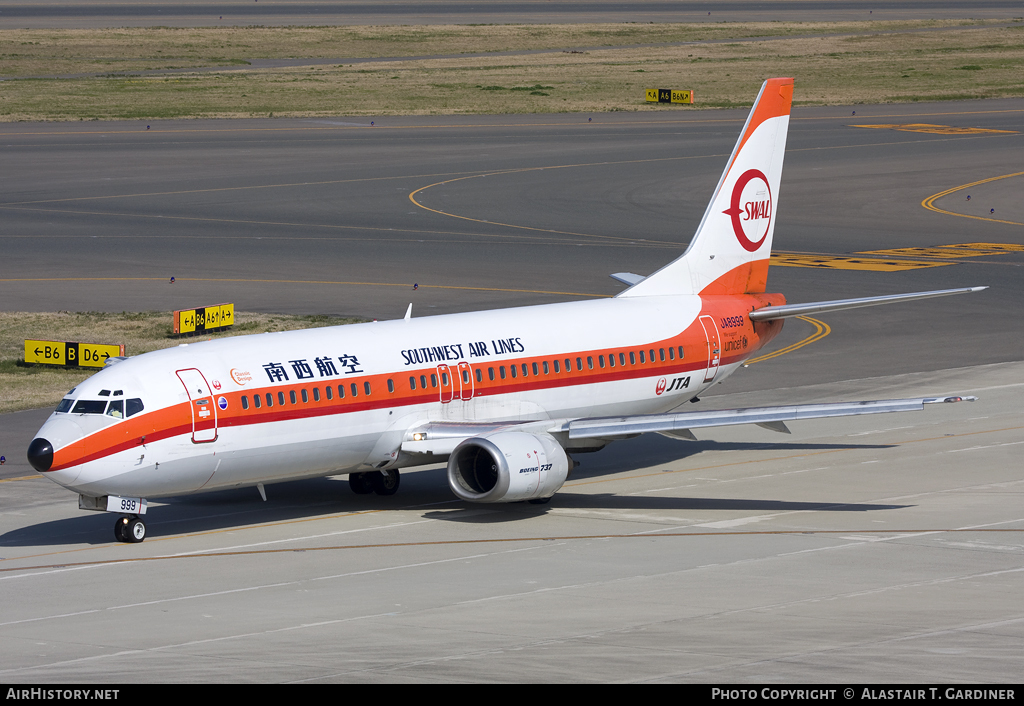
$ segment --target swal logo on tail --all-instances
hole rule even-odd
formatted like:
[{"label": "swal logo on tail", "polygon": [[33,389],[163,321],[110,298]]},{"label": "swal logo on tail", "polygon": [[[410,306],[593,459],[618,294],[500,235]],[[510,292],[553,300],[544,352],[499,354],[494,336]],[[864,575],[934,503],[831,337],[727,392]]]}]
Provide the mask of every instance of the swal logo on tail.
[{"label": "swal logo on tail", "polygon": [[722,212],[731,216],[734,232],[741,246],[749,252],[755,252],[764,241],[768,233],[771,220],[772,208],[771,193],[766,177],[760,170],[750,169],[740,176],[733,189],[730,208]]}]

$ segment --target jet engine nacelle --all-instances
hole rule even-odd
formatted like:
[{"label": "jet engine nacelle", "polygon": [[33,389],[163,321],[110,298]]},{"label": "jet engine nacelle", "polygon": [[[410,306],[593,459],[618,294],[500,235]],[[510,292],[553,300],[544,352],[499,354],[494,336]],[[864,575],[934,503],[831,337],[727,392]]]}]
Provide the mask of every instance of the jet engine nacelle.
[{"label": "jet engine nacelle", "polygon": [[499,431],[467,439],[459,444],[448,458],[448,481],[453,492],[461,499],[472,502],[491,503],[512,502],[550,497],[563,485],[568,475],[569,463],[566,453],[554,438],[547,435],[513,431]]}]

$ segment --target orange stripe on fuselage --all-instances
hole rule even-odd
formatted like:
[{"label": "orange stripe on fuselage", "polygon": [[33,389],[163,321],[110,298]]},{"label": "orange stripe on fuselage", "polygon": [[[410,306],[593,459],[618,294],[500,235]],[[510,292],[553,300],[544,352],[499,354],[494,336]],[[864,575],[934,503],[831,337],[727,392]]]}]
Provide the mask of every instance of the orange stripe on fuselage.
[{"label": "orange stripe on fuselage", "polygon": [[[698,318],[687,329],[670,338],[634,346],[575,351],[570,353],[488,361],[487,365],[470,363],[474,398],[659,376],[692,374],[706,370],[708,362],[707,339]],[[278,385],[214,394],[214,405],[222,397],[228,401],[228,410],[217,409],[217,428],[239,427],[381,409],[439,403],[441,387],[419,388],[419,377],[439,374],[437,366],[355,377],[322,378],[302,384]],[[51,471],[65,469],[168,438],[192,435],[191,403],[185,402],[132,416],[56,451]],[[712,315],[719,327],[722,366],[740,362],[760,350],[782,329],[782,320],[752,323],[746,314],[761,307],[786,303],[782,294],[703,295],[700,315]],[[275,406],[255,409],[252,397],[272,393]],[[684,358],[659,360],[662,351],[683,346]],[[296,404],[278,405],[277,392],[296,392]],[[449,366],[450,384],[461,374],[457,362]],[[545,362],[549,364],[549,374],[532,375],[534,362],[541,371]],[[638,362],[641,349],[646,362],[629,364],[629,353],[634,353]],[[358,384],[359,394],[354,398],[347,390],[352,381]],[[337,384],[346,385],[346,398],[337,398]],[[327,401],[324,386],[333,386],[334,399]],[[452,385],[452,401],[461,401],[457,386]],[[362,392],[364,382],[370,382],[372,393],[368,396]],[[249,397],[249,410],[242,410],[241,396]],[[395,393],[386,392],[389,378],[395,383]],[[313,387],[320,389],[320,401],[313,400]],[[626,366],[617,363],[620,352],[626,355]],[[519,375],[512,379],[509,369],[516,365]],[[309,402],[301,402],[301,390],[306,389]],[[417,378],[416,391],[409,384],[409,376]],[[498,370],[504,365],[508,377],[501,379]],[[607,357],[616,356],[616,367],[609,366]],[[555,374],[553,361],[558,359],[561,371]],[[495,368],[495,380],[489,380],[489,368]],[[652,362],[649,355],[652,348],[659,359]],[[583,362],[584,370],[577,370],[577,357]],[[606,367],[600,368],[600,356],[606,357]],[[565,359],[569,359],[572,370],[565,370]],[[481,381],[475,379],[477,369],[481,371]],[[520,375],[525,364],[528,375]]]}]

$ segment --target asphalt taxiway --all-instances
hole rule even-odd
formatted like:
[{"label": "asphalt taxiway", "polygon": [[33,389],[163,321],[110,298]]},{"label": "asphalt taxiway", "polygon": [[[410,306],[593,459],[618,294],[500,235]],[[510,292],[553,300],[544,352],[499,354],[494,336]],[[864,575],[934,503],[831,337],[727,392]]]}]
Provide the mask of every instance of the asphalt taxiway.
[{"label": "asphalt taxiway", "polygon": [[1018,0],[979,0],[968,7],[958,0],[903,0],[881,3],[870,0],[732,0],[715,2],[680,0],[559,0],[499,2],[495,0],[380,0],[372,3],[364,0],[264,1],[225,0],[215,4],[177,0],[51,0],[0,0],[0,28],[49,27],[61,28],[159,26],[176,27],[270,25],[376,25],[498,23],[690,22],[892,20],[915,19],[1008,18],[1021,16]]},{"label": "asphalt taxiway", "polygon": [[[43,479],[3,483],[0,590],[3,600],[0,680],[10,683],[181,682],[830,682],[997,683],[1018,681],[1024,657],[1024,518],[1021,513],[1022,364],[1014,363],[788,389],[787,399],[848,398],[852,395],[917,395],[943,391],[978,394],[979,402],[931,406],[926,412],[794,423],[789,437],[758,429],[709,430],[697,444],[654,437],[625,441],[587,459],[550,505],[469,506],[453,500],[438,469],[404,474],[401,493],[389,499],[351,495],[343,478],[270,486],[266,504],[250,489],[152,504],[147,516],[151,535],[141,546],[113,543],[111,514],[78,512],[70,495]],[[777,401],[773,393],[726,395],[725,404]]]},{"label": "asphalt taxiway", "polygon": [[[269,486],[266,504],[253,488],[151,503],[148,538],[141,546],[113,542],[113,515],[78,511],[74,496],[28,471],[22,452],[47,411],[22,412],[0,418],[0,449],[9,460],[0,477],[0,679],[8,682],[595,681],[1015,681],[1024,665],[1022,466],[1021,276],[1024,218],[1019,201],[1023,100],[798,109],[794,112],[779,203],[776,252],[819,262],[773,267],[768,285],[795,302],[986,284],[983,293],[790,321],[771,351],[792,350],[743,369],[699,404],[721,407],[947,394],[978,395],[978,402],[929,406],[924,412],[791,424],[792,437],[752,427],[702,432],[696,444],[647,435],[589,455],[551,504],[484,507],[455,502],[439,468],[408,472],[393,499],[351,495],[344,477]],[[648,273],[679,254],[699,220],[746,114],[744,110],[637,114],[305,120],[0,125],[0,246],[5,254],[0,293],[6,310],[163,309],[233,300],[240,309],[398,318],[411,300],[416,315],[610,295],[621,289],[609,272]]]}]

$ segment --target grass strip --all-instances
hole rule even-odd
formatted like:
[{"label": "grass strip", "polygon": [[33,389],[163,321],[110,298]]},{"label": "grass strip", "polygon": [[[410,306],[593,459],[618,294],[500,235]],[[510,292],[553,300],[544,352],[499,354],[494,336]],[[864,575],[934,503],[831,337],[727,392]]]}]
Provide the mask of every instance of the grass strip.
[{"label": "grass strip", "polygon": [[[385,27],[326,27],[79,30],[7,30],[0,34],[0,121],[356,116],[584,112],[690,109],[645,103],[644,88],[694,89],[697,107],[740,107],[752,103],[754,89],[765,77],[783,75],[797,78],[796,104],[858,104],[1024,96],[1024,24],[967,21],[905,22],[542,25]],[[340,63],[260,68],[248,64],[264,58],[319,61],[334,58]],[[341,61],[346,57],[385,59],[373,62]],[[545,52],[491,56],[495,52]]]}]

